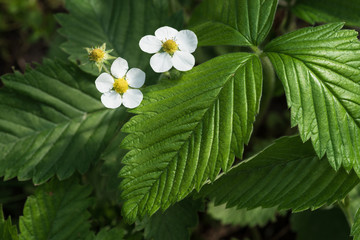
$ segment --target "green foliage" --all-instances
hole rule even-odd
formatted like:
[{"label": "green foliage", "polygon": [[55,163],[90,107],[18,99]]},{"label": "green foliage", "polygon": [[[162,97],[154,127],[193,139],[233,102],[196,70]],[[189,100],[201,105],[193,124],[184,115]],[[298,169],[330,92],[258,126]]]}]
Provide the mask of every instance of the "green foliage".
[{"label": "green foliage", "polygon": [[[64,51],[70,55],[70,60],[82,63],[88,63],[87,54],[83,48],[101,45],[102,43],[106,43],[108,49],[114,49],[111,55],[124,58],[129,62],[129,66],[140,68],[148,75],[146,83],[149,84],[149,76],[155,75],[149,64],[150,55],[141,51],[139,47],[139,42],[142,36],[150,34],[153,35],[156,29],[164,25],[178,27],[179,19],[169,18],[167,0],[100,0],[66,0],[66,6],[69,10],[70,14],[58,14],[57,19],[62,26],[59,32],[69,40],[62,45]],[[82,69],[98,76],[98,70],[93,64],[81,65]]]},{"label": "green foliage", "polygon": [[358,185],[349,193],[348,198],[345,199],[341,205],[348,218],[349,224],[351,224],[351,235],[354,236],[354,240],[359,240],[360,238],[360,210],[359,212],[360,206],[360,186]]},{"label": "green foliage", "polygon": [[354,240],[359,240],[360,238],[360,212],[359,209],[356,213],[354,220],[354,224],[352,225],[351,232],[351,236],[355,237],[354,238]]},{"label": "green foliage", "polygon": [[[138,239],[190,239],[190,231],[197,223],[197,213],[203,200],[184,199],[196,190],[199,198],[209,198],[215,204],[210,204],[207,213],[224,224],[247,226],[263,225],[274,219],[279,209],[291,209],[295,212],[338,203],[352,226],[352,235],[360,240],[359,188],[354,188],[360,181],[360,44],[357,38],[358,33],[352,30],[341,30],[344,24],[336,23],[298,30],[275,39],[266,45],[264,51],[258,46],[266,42],[274,20],[278,0],[203,0],[190,16],[190,28],[196,31],[201,46],[226,45],[200,49],[204,57],[222,54],[184,73],[173,70],[160,76],[151,70],[149,62],[150,55],[141,51],[138,44],[141,38],[162,26],[171,26],[181,30],[184,15],[190,13],[195,2],[187,0],[66,0],[67,13],[59,14],[57,18],[62,27],[59,32],[64,38],[58,38],[48,56],[73,62],[69,64],[61,60],[44,60],[43,64],[22,74],[18,72],[0,77],[0,177],[24,180],[31,179],[38,186],[35,194],[27,199],[22,216],[19,221],[20,235],[9,219],[5,220],[0,208],[0,238],[6,240],[60,240],[83,239],[87,240]],[[102,104],[94,83],[98,70],[90,64],[85,48],[103,45],[115,50],[110,54],[125,58],[131,67],[140,68],[146,72],[146,85],[157,84],[144,90],[144,101],[131,112],[137,114],[124,125],[130,116],[124,109],[108,110]],[[256,125],[256,139],[248,150],[260,149],[260,142],[270,141],[261,136],[277,137],[272,133],[261,134],[262,127],[272,125],[266,110],[273,97],[275,71],[283,85],[288,105],[291,109],[291,125],[299,128],[300,136],[281,138],[261,152],[241,162],[245,144],[249,144],[255,118],[259,114]],[[343,1],[335,0],[323,1],[298,0],[291,10],[309,23],[343,21],[348,25],[360,26],[359,7],[355,0]],[[292,216],[293,229],[297,231],[299,239],[345,239],[348,235],[346,224],[332,221],[339,218],[339,209],[315,213],[305,213]],[[287,12],[290,8],[278,13],[272,36],[296,26],[296,20]],[[9,183],[5,182],[7,188],[0,198],[11,204],[27,196],[26,183],[21,187],[22,193],[10,198]],[[2,5],[23,9],[23,3],[40,10],[35,1],[16,0]],[[78,178],[70,178],[76,171],[82,174],[81,179],[93,188],[94,199],[90,198],[91,188],[78,184]],[[140,228],[125,223],[142,220]],[[227,53],[245,49],[256,53]],[[33,21],[29,20],[28,26],[39,21],[38,17]],[[291,5],[293,0],[280,1]],[[215,220],[206,216],[211,225]],[[239,163],[232,167],[236,157]],[[281,119],[288,117],[282,112]],[[287,131],[281,127],[280,133]],[[88,211],[90,204],[92,217]]]},{"label": "green foliage", "polygon": [[0,89],[0,149],[0,176],[5,176],[5,180],[16,176],[21,180],[32,179],[34,183],[43,183],[55,174],[61,179],[69,177],[77,170],[82,173],[86,172],[91,164],[97,161],[105,148],[120,129],[121,123],[128,115],[121,109],[115,111],[104,108],[100,101],[100,94],[96,89],[94,83],[94,77],[81,71],[72,64],[68,64],[58,61],[45,60],[44,64],[33,70],[29,70],[23,75],[19,73],[5,75],[1,79],[6,87]]},{"label": "green foliage", "polygon": [[8,218],[6,221],[3,214],[2,206],[0,204],[0,239],[3,240],[18,240],[18,238],[17,227],[13,225],[12,224],[11,218]]},{"label": "green foliage", "polygon": [[124,236],[126,235],[126,231],[124,229],[118,228],[114,228],[110,230],[104,229],[103,229],[95,236],[93,233],[86,238],[86,240],[121,240],[125,239]]},{"label": "green foliage", "polygon": [[203,46],[212,45],[232,45],[247,46],[254,45],[256,46],[263,42],[270,30],[274,17],[278,1],[279,0],[204,0],[194,12],[190,24],[195,26],[192,28],[197,35],[199,40],[199,45]]},{"label": "green foliage", "polygon": [[358,33],[353,30],[340,30],[343,24],[335,23],[312,28],[304,28],[277,38],[268,44],[265,49],[278,75],[284,86],[288,104],[291,109],[291,120],[292,126],[298,125],[301,138],[305,141],[311,138],[315,150],[320,158],[326,153],[332,167],[337,171],[342,165],[348,171],[354,168],[355,172],[360,175],[360,96],[359,84],[360,80],[360,44],[357,38]]},{"label": "green foliage", "polygon": [[215,206],[211,201],[208,205],[207,213],[216,220],[220,220],[222,224],[228,224],[244,226],[251,226],[249,227],[259,226],[263,227],[265,225],[270,221],[274,221],[278,212],[277,207],[271,208],[261,208],[261,207],[250,210],[242,209],[237,209],[236,207],[230,208],[226,208],[226,204]]},{"label": "green foliage", "polygon": [[234,160],[234,154],[241,158],[243,150],[243,145],[249,141],[253,121],[258,110],[261,93],[262,78],[260,61],[256,55],[245,53],[235,53],[218,57],[196,67],[183,75],[173,87],[155,89],[149,88],[145,95],[142,105],[133,111],[138,114],[123,126],[123,131],[130,133],[123,141],[122,146],[131,150],[123,159],[124,166],[119,175],[124,178],[121,185],[122,191],[122,197],[126,200],[123,207],[125,217],[130,221],[147,214],[151,215],[160,208],[165,209],[174,203],[184,198],[195,188],[199,190],[207,179],[213,180],[222,168],[225,172],[231,166]]},{"label": "green foliage", "polygon": [[28,198],[25,204],[24,211],[24,216],[20,217],[20,240],[64,240],[62,239],[71,240],[84,239],[89,234],[90,228],[90,223],[87,221],[90,215],[87,209],[93,201],[88,197],[91,192],[91,188],[88,186],[80,186],[74,178],[60,182],[55,179],[37,188],[35,195]]},{"label": "green foliage", "polygon": [[[53,16],[42,7],[39,0],[10,0],[12,1],[4,0],[0,0],[1,9],[0,20],[0,32],[5,33],[9,31],[13,31],[15,29],[20,28],[22,33],[28,32],[29,36],[26,40],[31,42],[35,42],[41,38],[49,39],[55,30],[55,26],[56,24]],[[61,5],[62,0],[51,0],[51,4],[49,3],[45,5],[50,8],[55,8]]]},{"label": "green foliage", "polygon": [[198,220],[197,212],[200,206],[200,201],[195,201],[191,199],[186,199],[182,201],[171,207],[162,213],[158,212],[151,217],[146,224],[144,233],[145,239],[152,240],[185,240],[190,239],[189,228],[196,227]]},{"label": "green foliage", "polygon": [[295,211],[301,211],[309,208],[315,209],[325,204],[331,204],[336,201],[345,197],[350,190],[360,182],[357,176],[352,170],[348,175],[344,169],[340,169],[336,172],[330,167],[326,159],[318,159],[312,147],[310,142],[303,144],[300,138],[296,136],[294,137],[285,137],[278,140],[263,151],[234,167],[227,173],[218,178],[213,184],[204,186],[200,195],[209,197],[214,201],[216,205],[220,204],[227,203],[227,207],[247,208],[266,207],[268,208],[277,206],[281,209],[291,209]]},{"label": "green foliage", "polygon": [[292,230],[297,233],[297,240],[344,240],[349,239],[349,227],[345,218],[341,211],[337,208],[327,210],[321,210],[312,212],[310,211],[301,212],[301,213],[292,214],[291,218],[291,222]]},{"label": "green foliage", "polygon": [[298,17],[312,24],[318,23],[339,22],[346,22],[347,25],[354,26],[360,26],[360,15],[359,17],[360,7],[358,0],[315,0],[317,1],[309,0],[297,0],[295,6],[291,9]]}]

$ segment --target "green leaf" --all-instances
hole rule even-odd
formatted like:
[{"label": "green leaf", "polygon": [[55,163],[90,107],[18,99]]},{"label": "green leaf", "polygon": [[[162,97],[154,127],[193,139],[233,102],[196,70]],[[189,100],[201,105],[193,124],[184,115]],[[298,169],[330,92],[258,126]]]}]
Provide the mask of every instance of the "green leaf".
[{"label": "green leaf", "polygon": [[91,187],[79,185],[75,179],[75,178],[61,182],[55,179],[54,179],[47,183],[40,186],[36,191],[34,196],[30,196],[25,203],[24,212],[24,216],[20,217],[20,240],[49,240],[47,239],[56,240],[72,240],[85,239],[90,230],[90,223],[87,221],[90,215],[87,209],[93,201],[88,197],[91,192]]},{"label": "green leaf", "polygon": [[291,209],[294,211],[302,211],[310,208],[315,209],[327,204],[331,204],[336,201],[345,197],[348,192],[360,181],[356,174],[352,171],[348,174],[342,168],[337,172],[333,170],[325,159],[318,159],[312,147],[310,142],[303,143],[299,137],[285,137],[278,140],[275,143],[256,155],[234,167],[227,173],[218,178],[213,184],[204,186],[200,192],[201,196],[207,196],[214,201],[216,205],[227,203],[227,207],[250,208],[262,207],[267,208],[279,206],[279,210],[284,209]]},{"label": "green leaf", "polygon": [[291,215],[291,227],[293,231],[297,233],[297,240],[343,240],[350,239],[349,234],[349,226],[342,212],[337,208],[332,209],[328,210],[307,211]]},{"label": "green leaf", "polygon": [[8,218],[6,221],[3,214],[2,205],[0,205],[0,239],[3,240],[18,240],[18,235],[17,228],[14,224],[13,226],[12,224],[11,218]]},{"label": "green leaf", "polygon": [[197,225],[198,219],[197,211],[199,210],[200,205],[200,201],[195,201],[191,199],[186,199],[167,209],[164,213],[158,212],[151,217],[145,226],[145,230],[144,233],[145,239],[152,240],[186,240],[190,239],[190,234],[189,229],[194,227]]},{"label": "green leaf", "polygon": [[66,64],[60,61],[45,60],[43,65],[28,71],[23,75],[18,73],[6,75],[1,78],[5,86],[0,91],[0,175],[8,179],[16,176],[21,180],[32,179],[34,183],[43,183],[55,174],[61,179],[69,177],[77,170],[81,173],[86,172],[90,165],[98,160],[102,152],[121,127],[120,123],[128,117],[123,108],[116,110],[110,110],[105,108],[100,101],[100,94],[96,89],[94,83],[94,77],[81,71],[74,64]]},{"label": "green leaf", "polygon": [[141,106],[133,111],[138,114],[122,127],[124,132],[130,133],[122,143],[123,147],[131,150],[123,159],[124,166],[119,175],[124,178],[121,185],[122,191],[122,197],[126,200],[123,207],[123,213],[128,220],[132,221],[147,214],[151,215],[160,208],[165,209],[174,203],[186,197],[194,188],[199,189],[209,179],[214,180],[221,168],[225,171],[231,166],[234,160],[234,154],[241,158],[243,150],[243,145],[249,141],[253,123],[258,110],[262,87],[262,73],[260,61],[256,55],[245,53],[235,53],[218,57],[196,67],[183,75],[174,86],[170,87],[163,87],[148,88]]},{"label": "green leaf", "polygon": [[85,239],[87,240],[122,240],[126,234],[126,230],[125,230],[121,228],[114,228],[109,230],[105,229],[102,229],[96,236],[92,233]]},{"label": "green leaf", "polygon": [[[178,19],[170,19],[168,12],[168,7],[167,0],[100,0],[66,0],[66,7],[71,14],[57,14],[57,20],[62,26],[59,32],[69,40],[62,46],[64,51],[70,55],[70,60],[82,63],[88,62],[87,52],[83,48],[101,45],[102,43],[106,43],[107,49],[114,49],[111,55],[124,58],[129,62],[129,66],[140,68],[146,72],[148,77],[155,74],[149,64],[150,54],[142,52],[139,46],[139,42],[142,37],[149,34],[154,35],[155,30],[160,27],[165,25],[179,28]],[[98,69],[92,64],[82,65],[81,68],[88,72],[98,75]]]},{"label": "green leaf", "polygon": [[[357,185],[348,195],[341,203],[340,206],[344,207],[344,211],[348,211],[349,215],[350,221],[354,221],[355,215],[357,211],[360,207],[360,185]],[[348,210],[345,210],[346,209]]]},{"label": "green leaf", "polygon": [[353,30],[340,30],[343,24],[329,24],[313,28],[304,28],[277,38],[268,44],[265,49],[285,89],[288,105],[291,109],[291,118],[292,126],[298,125],[301,138],[305,141],[311,138],[315,150],[320,158],[326,153],[330,163],[337,171],[342,164],[349,172],[353,167],[355,171],[360,176],[360,80],[360,44],[357,38],[358,33]]},{"label": "green leaf", "polygon": [[354,240],[359,240],[360,238],[360,210],[359,212],[360,206],[360,186],[358,185],[349,193],[348,198],[345,199],[341,205],[343,207],[344,211],[347,215],[347,217],[349,220],[350,224],[352,224],[351,229],[351,235],[354,236]]},{"label": "green leaf", "polygon": [[226,208],[226,204],[215,206],[213,202],[209,202],[207,212],[212,218],[222,221],[220,222],[225,225],[228,224],[253,227],[258,226],[262,227],[266,225],[270,221],[275,221],[278,211],[276,207],[272,208],[263,208],[259,207],[251,210],[243,209],[237,209],[236,207],[230,208]]},{"label": "green leaf", "polygon": [[318,23],[341,22],[346,22],[347,25],[354,26],[360,26],[360,14],[359,16],[360,9],[359,0],[315,0],[317,1],[309,0],[297,0],[295,6],[291,9],[298,17],[312,24]]},{"label": "green leaf", "polygon": [[217,45],[237,45],[242,46],[259,45],[264,41],[272,26],[277,6],[278,0],[204,0],[194,12],[189,25],[196,25],[192,27],[198,38],[200,46]]},{"label": "green leaf", "polygon": [[351,228],[351,236],[355,237],[354,238],[354,240],[360,240],[360,212],[359,209],[356,213],[354,220],[354,223]]}]

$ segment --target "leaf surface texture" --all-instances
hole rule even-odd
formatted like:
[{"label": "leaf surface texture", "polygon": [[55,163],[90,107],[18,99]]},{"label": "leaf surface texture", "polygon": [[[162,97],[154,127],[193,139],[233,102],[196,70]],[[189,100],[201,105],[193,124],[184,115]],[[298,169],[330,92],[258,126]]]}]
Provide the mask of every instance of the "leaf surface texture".
[{"label": "leaf surface texture", "polygon": [[345,197],[351,189],[359,183],[357,175],[352,171],[348,175],[344,169],[339,169],[337,172],[332,169],[326,159],[319,159],[313,149],[310,142],[303,144],[298,136],[293,137],[285,137],[278,140],[263,151],[234,167],[227,173],[219,177],[213,184],[205,185],[200,192],[201,196],[208,197],[217,205],[226,203],[228,208],[232,207],[243,208],[255,208],[260,207],[269,208],[278,206],[279,210],[286,209],[291,209],[294,211],[300,211],[308,209],[316,209],[326,204],[330,204]]},{"label": "leaf surface texture", "polygon": [[248,143],[252,129],[252,124],[258,111],[262,85],[262,76],[261,63],[257,56],[247,53],[235,53],[221,56],[207,62],[182,75],[176,84],[148,89],[145,94],[143,104],[133,111],[138,114],[123,126],[123,131],[130,133],[123,141],[122,146],[131,150],[122,160],[125,165],[119,174],[123,179],[121,186],[122,190],[122,197],[126,200],[123,207],[124,214],[128,219],[133,220],[138,216],[151,215],[160,208],[165,209],[186,196],[194,189],[200,189],[204,182],[209,179],[213,180],[222,168],[225,172],[234,162],[234,154],[241,158],[244,143]]},{"label": "leaf surface texture", "polygon": [[67,64],[60,61],[45,60],[43,65],[33,70],[29,70],[23,75],[19,73],[5,75],[1,78],[5,86],[0,89],[0,145],[0,176],[5,176],[5,179],[17,177],[21,180],[32,179],[34,183],[42,183],[56,174],[61,179],[69,177],[77,170],[81,173],[85,173],[91,164],[99,160],[101,153],[111,141],[114,134],[119,131],[121,122],[128,117],[123,108],[114,111],[105,108],[100,101],[100,93],[96,90],[93,76],[85,73],[72,64]]},{"label": "leaf surface texture", "polygon": [[311,139],[315,150],[320,158],[326,154],[331,165],[337,171],[342,165],[348,171],[354,168],[355,172],[360,175],[360,73],[360,44],[357,38],[358,33],[353,30],[340,30],[343,24],[335,23],[311,28],[304,28],[277,38],[268,44],[265,49],[285,89],[288,105],[291,109],[291,121],[293,126],[298,125],[301,138],[305,141]]},{"label": "leaf surface texture", "polygon": [[278,0],[204,0],[194,12],[190,24],[197,35],[199,39],[199,45],[205,46],[212,45],[232,45],[247,46],[254,45],[256,46],[263,42],[270,30],[271,29],[277,6]]}]

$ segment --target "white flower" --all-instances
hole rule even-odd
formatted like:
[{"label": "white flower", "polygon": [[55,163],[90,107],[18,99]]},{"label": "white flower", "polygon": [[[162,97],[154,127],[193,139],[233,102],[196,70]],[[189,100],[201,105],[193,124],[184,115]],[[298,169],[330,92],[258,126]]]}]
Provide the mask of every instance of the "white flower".
[{"label": "white flower", "polygon": [[134,108],[140,105],[143,98],[143,95],[141,91],[137,89],[131,89],[134,88],[138,88],[142,87],[145,81],[145,73],[141,70],[137,68],[131,68],[128,72],[128,64],[126,60],[119,57],[112,63],[111,68],[111,75],[108,73],[103,73],[99,75],[95,82],[96,88],[102,93],[101,100],[105,107],[110,108],[116,108],[122,105],[128,108]]},{"label": "white flower", "polygon": [[185,30],[177,31],[176,29],[166,26],[160,28],[155,31],[155,36],[151,35],[147,35],[141,38],[139,45],[143,51],[151,54],[155,53],[150,60],[150,64],[152,68],[155,72],[165,72],[171,69],[172,66],[181,71],[187,71],[193,68],[195,61],[195,57],[190,53],[193,53],[197,47],[198,41],[195,33],[189,30]]}]

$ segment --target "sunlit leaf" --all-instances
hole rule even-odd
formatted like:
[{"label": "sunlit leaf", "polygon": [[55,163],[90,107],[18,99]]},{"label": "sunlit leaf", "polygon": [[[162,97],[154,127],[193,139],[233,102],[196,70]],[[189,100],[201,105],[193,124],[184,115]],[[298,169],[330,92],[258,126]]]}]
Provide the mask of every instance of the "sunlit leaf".
[{"label": "sunlit leaf", "polygon": [[344,169],[339,169],[337,172],[332,169],[326,159],[319,160],[312,147],[310,142],[303,143],[299,137],[285,137],[278,140],[275,143],[256,155],[234,167],[227,173],[218,178],[213,184],[205,185],[199,194],[210,197],[217,205],[226,203],[227,207],[248,208],[264,207],[267,208],[278,206],[279,209],[291,209],[294,211],[302,211],[310,208],[315,209],[326,204],[331,204],[338,200],[343,199],[350,190],[354,188],[360,181],[355,173],[352,170],[348,175]]},{"label": "sunlit leaf", "polygon": [[96,89],[94,83],[94,77],[81,71],[74,65],[56,61],[45,60],[43,65],[33,70],[29,70],[23,75],[19,73],[5,75],[1,79],[5,85],[0,91],[0,176],[5,176],[5,179],[17,177],[21,180],[31,179],[36,183],[42,183],[56,174],[60,179],[69,177],[77,170],[82,173],[86,172],[90,165],[98,160],[102,152],[119,130],[123,122],[128,117],[122,106],[117,110],[110,110],[105,108],[100,101],[100,94]]},{"label": "sunlit leaf", "polygon": [[353,30],[340,30],[344,24],[335,23],[312,28],[304,28],[277,38],[268,44],[265,49],[285,89],[288,105],[291,109],[291,120],[292,126],[298,125],[301,138],[305,141],[311,139],[316,152],[320,158],[326,154],[331,165],[337,171],[342,165],[348,171],[352,169],[360,176],[360,71],[360,43],[357,37],[358,33]]},{"label": "sunlit leaf", "polygon": [[156,89],[149,88],[145,94],[143,104],[133,111],[138,114],[124,125],[123,130],[129,134],[124,140],[122,146],[131,150],[123,159],[124,166],[119,175],[124,178],[121,184],[122,196],[125,200],[123,208],[124,214],[129,221],[134,220],[138,216],[151,215],[160,208],[164,209],[187,196],[194,188],[199,189],[209,179],[213,180],[222,168],[225,172],[232,164],[234,160],[234,154],[241,158],[244,143],[248,143],[252,129],[252,124],[258,111],[262,85],[262,73],[260,61],[256,55],[245,53],[235,53],[221,56],[207,62],[182,75],[177,84]]},{"label": "sunlit leaf", "polygon": [[278,0],[204,0],[194,12],[190,24],[197,35],[199,40],[199,45],[205,46],[210,45],[237,45],[241,46],[258,45],[262,43],[271,29],[277,6]]},{"label": "sunlit leaf", "polygon": [[[179,15],[174,16],[170,18],[169,13],[167,0],[85,0],[66,0],[66,7],[70,13],[68,14],[58,14],[57,18],[62,27],[59,32],[69,40],[62,46],[64,51],[70,55],[70,60],[75,61],[80,61],[81,64],[88,62],[87,53],[84,48],[89,47],[98,46],[106,43],[107,49],[114,49],[111,55],[124,58],[129,62],[129,66],[139,68],[143,70],[147,73],[148,77],[155,74],[149,64],[150,55],[141,51],[139,44],[140,39],[144,36],[149,34],[153,35],[156,29],[165,25],[177,28],[181,26],[182,21],[178,19]],[[94,74],[98,74],[98,69],[92,64],[81,65],[81,68]]]}]

